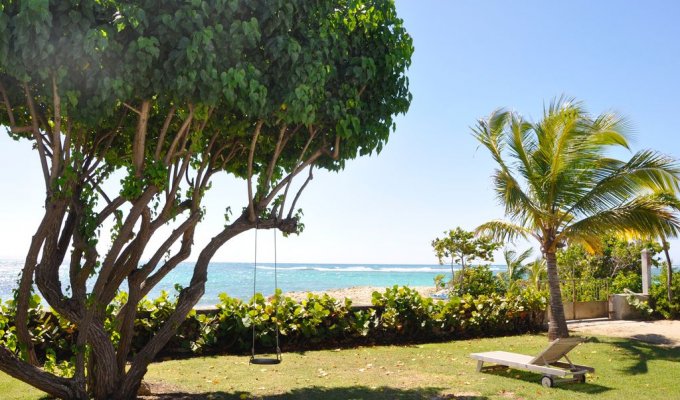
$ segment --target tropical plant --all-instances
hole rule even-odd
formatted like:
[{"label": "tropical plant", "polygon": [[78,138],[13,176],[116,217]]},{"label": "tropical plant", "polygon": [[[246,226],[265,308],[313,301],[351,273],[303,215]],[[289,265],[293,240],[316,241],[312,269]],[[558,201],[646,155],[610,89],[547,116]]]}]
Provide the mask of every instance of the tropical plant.
[{"label": "tropical plant", "polygon": [[665,257],[666,264],[668,267],[665,271],[667,294],[666,292],[668,302],[672,302],[674,295],[673,283],[674,277],[672,263],[669,252],[670,246],[668,239],[666,234],[660,234],[659,237]]},{"label": "tropical plant", "polygon": [[642,293],[642,282],[641,275],[635,272],[629,271],[622,271],[615,276],[611,282],[610,293],[620,294],[627,290],[631,291],[635,293]]},{"label": "tropical plant", "polygon": [[533,123],[515,113],[500,109],[493,112],[488,118],[480,120],[473,130],[474,135],[491,154],[498,167],[493,176],[497,198],[505,207],[505,213],[509,220],[491,221],[477,228],[479,234],[491,235],[495,240],[512,240],[519,237],[532,238],[537,241],[546,260],[550,294],[551,318],[549,328],[549,340],[569,336],[561,296],[556,251],[569,243],[582,243],[590,249],[602,248],[602,235],[629,231],[642,232],[656,236],[663,232],[678,233],[680,222],[676,214],[674,193],[680,178],[680,168],[675,159],[651,150],[638,151],[627,162],[611,157],[609,150],[618,148],[629,149],[629,144],[625,134],[626,122],[616,114],[604,113],[595,117],[588,114],[579,103],[562,97],[554,101],[545,109],[541,120]]},{"label": "tropical plant", "polygon": [[547,278],[547,265],[545,259],[539,258],[528,264],[527,269],[527,281],[538,291],[543,290],[542,284]]},{"label": "tropical plant", "polygon": [[[0,131],[34,146],[45,192],[41,220],[31,239],[20,278],[16,310],[16,349],[0,345],[0,369],[58,398],[133,399],[148,366],[173,336],[204,292],[208,266],[216,252],[233,237],[257,227],[295,233],[300,231],[298,201],[315,168],[340,172],[349,160],[381,151],[394,127],[394,116],[407,111],[411,100],[406,74],[414,47],[391,1],[230,0],[226,1],[2,0],[0,10]],[[61,317],[76,325],[75,367],[61,377],[40,368],[29,329],[30,288],[35,284],[41,296]],[[164,321],[139,351],[131,352],[139,301],[191,253],[197,257],[191,280],[172,305],[163,303]],[[243,203],[229,208],[239,210],[203,248],[193,249],[196,232],[205,215],[204,197],[218,175],[242,183]],[[116,309],[114,321],[108,324],[106,314],[122,285],[128,289],[127,303]],[[68,268],[68,282],[59,282],[61,268]]]},{"label": "tropical plant", "polygon": [[[440,264],[444,264],[445,259],[449,259],[451,268],[452,277],[451,284],[453,284],[455,276],[454,265],[458,263],[461,267],[461,271],[465,271],[466,266],[473,261],[488,261],[492,259],[493,252],[501,245],[486,236],[475,237],[475,233],[458,227],[444,232],[445,236],[442,238],[435,238],[431,243]],[[464,275],[460,275],[461,280]]]},{"label": "tropical plant", "polygon": [[533,254],[533,249],[530,248],[519,254],[514,250],[507,248],[505,248],[503,252],[504,259],[508,269],[504,272],[499,273],[499,276],[509,284],[510,283],[524,278],[528,270],[528,266],[523,263]]},{"label": "tropical plant", "polygon": [[488,265],[475,265],[459,271],[456,271],[456,275],[451,290],[452,294],[459,295],[470,295],[475,297],[482,295],[490,295],[494,293],[501,295],[505,293],[506,289],[505,283],[499,277],[494,276],[493,272]]},{"label": "tropical plant", "polygon": [[672,275],[672,280],[671,284],[672,288],[669,292],[673,294],[669,301],[668,296],[669,290],[667,280],[667,266],[663,265],[663,273],[653,279],[654,281],[650,291],[650,304],[652,308],[657,315],[667,319],[680,319],[680,274],[676,273]]},{"label": "tropical plant", "polygon": [[[673,285],[674,279],[673,268],[673,264],[669,253],[670,245],[668,241],[669,238],[678,237],[678,233],[671,230],[666,230],[658,233],[658,235],[654,237],[658,238],[661,245],[660,247],[665,256],[665,262],[668,267],[665,272],[667,292],[667,302],[672,303],[674,296],[675,298]],[[677,187],[674,200],[676,209],[680,209],[680,199],[678,195]]]}]

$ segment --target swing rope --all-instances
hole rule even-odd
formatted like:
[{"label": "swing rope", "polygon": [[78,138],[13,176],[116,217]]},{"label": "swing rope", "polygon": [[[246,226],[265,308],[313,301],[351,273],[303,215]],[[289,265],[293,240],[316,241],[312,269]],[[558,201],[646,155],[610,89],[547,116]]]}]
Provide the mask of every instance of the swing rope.
[{"label": "swing rope", "polygon": [[[257,357],[255,349],[256,337],[256,332],[255,323],[252,323],[252,343],[250,363],[253,364],[260,364],[264,365],[279,364],[282,360],[279,342],[278,313],[278,301],[275,310],[276,326],[275,334],[276,354],[276,358],[271,358]],[[253,296],[256,296],[257,278],[257,242],[259,223],[256,224],[255,237],[255,244],[253,284]],[[277,257],[276,230],[274,230],[274,270],[275,292],[275,296],[278,291],[277,270]]]}]

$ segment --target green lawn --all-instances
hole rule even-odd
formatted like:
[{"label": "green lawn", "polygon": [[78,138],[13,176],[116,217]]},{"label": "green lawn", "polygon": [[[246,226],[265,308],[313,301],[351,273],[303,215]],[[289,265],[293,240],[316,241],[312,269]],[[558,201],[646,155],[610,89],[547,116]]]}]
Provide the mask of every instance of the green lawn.
[{"label": "green lawn", "polygon": [[[165,382],[166,398],[175,398],[181,393],[192,399],[246,399],[255,398],[278,399],[365,399],[435,399],[439,398],[494,399],[652,399],[659,398],[670,399],[677,395],[677,378],[680,374],[680,348],[666,349],[635,341],[607,338],[596,338],[569,353],[573,362],[596,367],[596,373],[588,376],[587,384],[566,384],[549,390],[540,385],[540,375],[514,370],[501,369],[491,372],[475,373],[475,361],[468,359],[468,353],[500,349],[533,355],[547,344],[545,336],[534,335],[473,340],[414,346],[391,346],[285,354],[283,363],[277,366],[250,366],[247,357],[223,356],[161,362],[151,366],[146,378],[151,382]],[[29,387],[0,374],[0,388],[3,399],[38,399],[41,395]]]}]

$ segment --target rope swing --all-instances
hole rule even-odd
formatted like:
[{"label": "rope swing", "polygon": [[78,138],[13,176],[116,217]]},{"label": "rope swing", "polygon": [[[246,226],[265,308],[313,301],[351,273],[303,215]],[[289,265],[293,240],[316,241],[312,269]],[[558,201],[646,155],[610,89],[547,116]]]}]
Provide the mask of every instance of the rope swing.
[{"label": "rope swing", "polygon": [[[249,363],[257,365],[273,365],[281,363],[282,359],[279,343],[278,312],[279,308],[277,303],[275,314],[276,318],[275,327],[276,327],[275,334],[276,356],[272,357],[258,356],[256,353],[256,330],[254,321],[252,324],[252,342],[251,355]],[[254,247],[255,251],[254,259],[253,292],[253,298],[256,294],[257,272],[257,240],[259,225],[256,225],[255,234],[255,243]],[[277,258],[276,229],[274,229],[274,272],[275,294],[278,290],[277,273]]]}]

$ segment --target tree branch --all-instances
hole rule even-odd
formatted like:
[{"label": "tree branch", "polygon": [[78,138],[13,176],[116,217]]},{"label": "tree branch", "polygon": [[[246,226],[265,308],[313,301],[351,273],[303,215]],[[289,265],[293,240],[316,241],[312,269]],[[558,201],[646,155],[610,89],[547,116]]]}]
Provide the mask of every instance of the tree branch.
[{"label": "tree branch", "polygon": [[162,149],[169,126],[174,116],[176,108],[175,106],[172,106],[169,111],[167,115],[161,130],[154,155],[154,160],[158,160]]},{"label": "tree branch", "polygon": [[46,191],[51,194],[52,189],[50,183],[50,173],[46,158],[44,145],[42,142],[41,136],[37,119],[38,118],[33,101],[32,97],[29,90],[28,85],[24,82],[24,90],[30,114],[33,134],[39,154],[45,183]]},{"label": "tree branch", "polygon": [[[303,184],[298,191],[291,205],[289,211],[288,216],[289,220],[292,217],[296,204],[302,193],[306,187],[313,178],[313,171],[314,165],[312,164],[309,168],[309,174],[307,178]],[[280,211],[283,212],[283,209]]]},{"label": "tree branch", "polygon": [[61,169],[62,154],[61,141],[61,100],[57,90],[56,79],[53,75],[52,79],[53,109],[54,116],[53,117],[54,128],[52,131],[52,168],[50,176],[50,184],[53,185]]},{"label": "tree branch", "polygon": [[262,127],[264,122],[265,121],[261,120],[257,122],[251,143],[248,159],[247,170],[248,196],[248,200],[249,220],[254,223],[256,219],[255,205],[254,204],[252,183],[253,171],[253,166],[255,150],[257,141]]},{"label": "tree branch", "polygon": [[[311,127],[308,127],[309,137],[302,150],[296,162],[296,165],[300,163],[303,160],[304,156],[312,142],[315,137],[318,130]],[[286,202],[289,190],[292,183],[292,179],[290,179],[287,184],[284,192],[283,199],[280,210],[281,210],[281,215],[283,215],[285,207],[285,202]]]},{"label": "tree branch", "polygon": [[164,160],[164,164],[169,167],[171,159],[175,156],[176,147],[178,146],[179,142],[188,132],[193,119],[194,111],[193,106],[189,104],[189,114],[186,119],[181,126],[176,135],[168,151]]},{"label": "tree branch", "polygon": [[141,178],[144,161],[145,153],[145,144],[147,132],[150,108],[150,101],[146,100],[142,102],[142,104],[135,135],[132,149],[133,153],[133,164],[136,176]]},{"label": "tree branch", "polygon": [[57,397],[62,398],[86,398],[86,394],[82,393],[77,394],[77,391],[71,387],[71,380],[64,378],[58,377],[39,368],[29,364],[19,359],[11,352],[3,346],[0,346],[0,370],[15,378],[28,383],[40,390]]},{"label": "tree branch", "polygon": [[[13,133],[28,132],[32,130],[32,127],[17,128],[15,119],[12,107],[8,97],[4,86],[0,80],[0,93],[2,94],[3,102],[5,106],[8,117],[10,124],[10,128]],[[21,129],[23,131],[18,131]]]},{"label": "tree branch", "polygon": [[271,202],[278,192],[294,178],[298,174],[308,166],[318,159],[322,155],[324,154],[323,149],[319,149],[306,160],[302,163],[277,184],[265,198],[258,203],[258,208],[264,207]]}]

